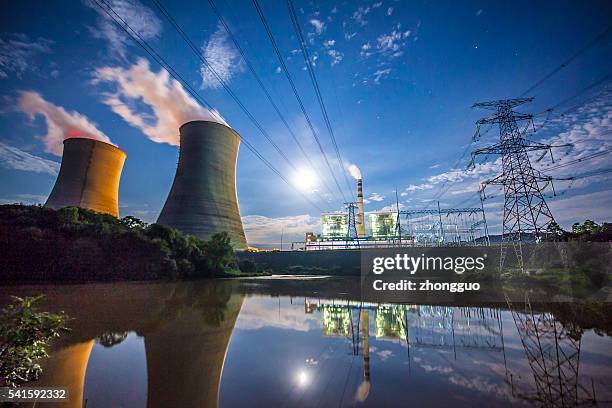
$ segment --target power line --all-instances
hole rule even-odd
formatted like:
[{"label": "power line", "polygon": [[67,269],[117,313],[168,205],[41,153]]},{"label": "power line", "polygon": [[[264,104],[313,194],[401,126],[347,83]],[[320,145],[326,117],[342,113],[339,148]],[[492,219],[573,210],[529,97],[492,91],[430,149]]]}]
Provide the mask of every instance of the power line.
[{"label": "power line", "polygon": [[[612,28],[612,25],[592,40],[550,72],[531,86],[521,94],[521,97],[527,94],[543,84],[545,82],[557,73],[575,60],[594,45],[606,37]],[[584,93],[598,85],[607,81],[611,78],[609,73],[606,76],[583,89],[578,93],[556,104],[552,107],[544,111],[550,115],[551,111]],[[454,180],[443,193],[442,190],[449,181],[445,181],[444,185],[439,189],[435,199],[438,199],[444,195],[457,180]],[[458,160],[454,167],[464,158],[467,151],[475,139],[473,137],[472,140],[462,154]],[[483,136],[491,129],[489,128],[482,136]],[[479,133],[479,127],[476,132]],[[561,115],[568,113],[564,112]],[[540,129],[544,126],[543,124]]]},{"label": "power line", "polygon": [[557,73],[566,67],[581,55],[593,46],[603,39],[611,32],[612,26],[609,26],[607,29],[594,38],[579,50],[564,61],[557,67],[543,77],[535,83],[519,96],[522,97],[529,93],[538,87],[549,79]]},{"label": "power line", "polygon": [[287,0],[287,5],[294,30],[296,33],[311,81],[314,88],[317,99],[322,112],[325,123],[334,147],[340,167],[342,170],[345,181],[354,200],[356,199],[352,188],[347,176],[347,171],[344,165],[340,152],[323,99],[313,66],[299,22],[293,6],[292,0]]},{"label": "power line", "polygon": [[[147,52],[147,54],[157,62],[162,68],[167,69],[171,76],[185,87],[190,94],[199,102],[212,109],[212,105],[207,102],[204,98],[200,96],[182,76],[172,68],[166,60],[162,57],[120,16],[106,0],[94,0],[98,6],[102,10],[133,40]],[[321,208],[315,204],[292,184],[249,142],[241,135],[239,135],[241,140],[254,155],[258,158],[273,172],[290,187],[300,194],[307,202],[318,210],[322,212]],[[107,7],[102,7],[102,3]]]},{"label": "power line", "polygon": [[[234,45],[240,54],[243,60],[251,73],[255,78],[259,86],[274,109],[276,113],[295,142],[299,149],[313,169],[316,168],[312,161],[297,137],[289,125],[286,119],[275,102],[255,69],[247,57],[246,54],[242,48],[214,2],[214,0],[207,0],[212,9],[228,34]],[[324,183],[325,188],[333,195],[333,193],[327,184],[321,177],[321,179]]]},{"label": "power line", "polygon": [[211,72],[226,91],[239,106],[241,109],[253,123],[262,134],[294,171],[298,171],[293,164],[279,147],[271,138],[262,126],[241,101],[202,54],[176,21],[159,1],[160,0],[152,0],[156,6],[168,20],[196,55],[206,67]]},{"label": "power line", "polygon": [[344,203],[346,199],[341,188],[334,171],[327,157],[320,140],[309,116],[290,73],[285,63],[282,55],[277,44],[261,8],[258,0],[253,0],[253,3],[256,9],[261,22],[264,27],[283,72],[289,82],[295,97],[305,118],[312,135],[315,140],[320,151],[337,187],[341,194]]},{"label": "power line", "polygon": [[574,176],[558,177],[553,178],[556,180],[565,181],[569,181],[581,179],[598,175],[605,174],[611,172],[612,172],[612,168],[609,168],[605,169],[601,169],[583,173]]}]

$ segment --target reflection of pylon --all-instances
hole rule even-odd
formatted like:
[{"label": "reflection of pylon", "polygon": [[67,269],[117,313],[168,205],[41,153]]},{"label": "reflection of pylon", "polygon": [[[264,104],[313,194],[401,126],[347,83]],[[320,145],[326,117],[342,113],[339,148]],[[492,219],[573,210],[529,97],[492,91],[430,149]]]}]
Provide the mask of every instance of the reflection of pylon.
[{"label": "reflection of pylon", "polygon": [[[472,153],[472,165],[475,155],[500,155],[502,163],[502,174],[482,184],[501,185],[504,190],[504,205],[503,226],[500,261],[500,270],[503,266],[508,245],[513,247],[518,263],[519,268],[523,270],[523,261],[522,246],[523,234],[533,234],[536,240],[540,239],[554,219],[541,191],[539,183],[551,183],[553,178],[543,175],[532,167],[528,153],[538,151],[551,152],[551,147],[560,147],[533,142],[526,140],[525,135],[527,128],[520,130],[516,122],[527,121],[527,126],[533,123],[534,115],[515,112],[513,108],[524,103],[532,101],[534,98],[521,98],[477,103],[472,106],[496,111],[493,114],[476,122],[478,126],[498,123],[500,133],[500,141],[494,145],[478,149]],[[479,131],[477,130],[474,140],[479,138]]]},{"label": "reflection of pylon", "polygon": [[534,393],[525,394],[517,393],[517,397],[534,402],[543,407],[570,407],[596,405],[594,390],[590,391],[579,382],[579,369],[581,338],[581,333],[573,333],[557,320],[551,313],[539,312],[533,312],[528,298],[525,303],[525,312],[519,312],[512,308],[512,315],[530,366],[532,371],[536,389]]}]

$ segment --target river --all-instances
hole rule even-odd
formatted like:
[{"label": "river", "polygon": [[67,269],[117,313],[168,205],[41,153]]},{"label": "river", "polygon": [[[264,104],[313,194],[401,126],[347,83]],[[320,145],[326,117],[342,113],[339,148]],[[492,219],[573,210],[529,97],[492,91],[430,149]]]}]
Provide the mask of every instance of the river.
[{"label": "river", "polygon": [[70,390],[70,403],[58,407],[147,407],[356,406],[575,406],[596,401],[603,405],[612,400],[612,344],[608,303],[603,306],[607,320],[589,319],[585,310],[574,304],[479,304],[458,306],[366,303],[360,300],[358,278],[265,278],[167,283],[127,283],[0,287],[0,301],[5,304],[9,295],[27,296],[42,293],[47,297],[38,307],[42,310],[67,312],[70,330],[52,343],[51,357],[42,361],[43,375],[33,386],[64,386]]}]

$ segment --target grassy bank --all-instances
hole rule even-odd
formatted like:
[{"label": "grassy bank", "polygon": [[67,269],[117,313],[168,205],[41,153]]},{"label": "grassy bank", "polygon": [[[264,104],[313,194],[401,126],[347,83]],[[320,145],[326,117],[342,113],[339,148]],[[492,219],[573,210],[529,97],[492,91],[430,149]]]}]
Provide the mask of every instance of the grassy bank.
[{"label": "grassy bank", "polygon": [[[7,283],[40,282],[69,282],[135,280],[170,280],[242,276],[241,266],[236,259],[229,237],[224,233],[216,234],[207,242],[190,235],[184,235],[175,229],[158,224],[147,225],[136,218],[129,216],[121,219],[87,210],[74,207],[67,207],[57,211],[39,206],[1,205],[0,210],[0,279]],[[247,265],[244,273],[250,276],[263,273],[255,266]]]}]

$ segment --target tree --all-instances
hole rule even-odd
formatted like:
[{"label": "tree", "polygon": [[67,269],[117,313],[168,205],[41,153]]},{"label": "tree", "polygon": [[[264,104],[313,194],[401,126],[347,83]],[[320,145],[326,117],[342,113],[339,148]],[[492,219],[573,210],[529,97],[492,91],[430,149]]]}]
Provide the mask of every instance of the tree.
[{"label": "tree", "polygon": [[230,242],[230,238],[228,232],[222,232],[213,235],[210,239],[204,243],[204,248],[203,255],[207,270],[212,272],[215,274],[220,274],[231,264],[236,262],[235,254]]},{"label": "tree", "polygon": [[55,314],[44,312],[39,312],[34,305],[45,297],[41,295],[23,298],[13,297],[13,302],[3,309],[0,315],[0,379],[2,383],[0,385],[14,387],[27,382],[38,379],[43,370],[38,363],[39,358],[48,357],[48,347],[51,340],[59,336],[61,332],[67,330],[65,326],[66,317],[63,313]]},{"label": "tree", "polygon": [[120,223],[130,229],[144,229],[147,227],[147,223],[133,216],[126,216],[126,217],[121,218]]}]

